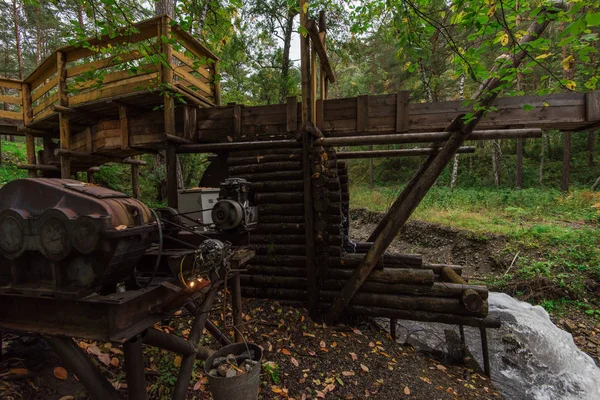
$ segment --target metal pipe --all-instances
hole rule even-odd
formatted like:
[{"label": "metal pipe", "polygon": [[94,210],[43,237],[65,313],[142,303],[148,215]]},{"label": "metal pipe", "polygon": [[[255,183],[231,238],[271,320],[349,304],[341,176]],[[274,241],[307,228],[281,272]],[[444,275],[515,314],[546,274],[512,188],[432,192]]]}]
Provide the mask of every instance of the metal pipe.
[{"label": "metal pipe", "polygon": [[[315,139],[314,146],[351,146],[364,145],[387,144],[422,143],[423,142],[442,142],[447,141],[453,132],[424,132],[422,133],[403,133],[379,135],[376,134],[365,136],[330,137]],[[540,138],[542,135],[542,130],[537,128],[526,128],[522,129],[479,130],[473,132],[467,136],[466,140],[483,140],[500,139],[523,138]]]},{"label": "metal pipe", "polygon": [[46,336],[45,339],[59,356],[68,369],[77,375],[78,379],[83,383],[90,395],[102,400],[117,400],[122,398],[118,392],[112,385],[100,372],[87,356],[77,345],[72,339],[63,337]]},{"label": "metal pipe", "polygon": [[144,363],[142,348],[143,342],[139,335],[125,342],[123,346],[125,362],[125,367],[129,400],[147,400],[148,398],[146,387]]},{"label": "metal pipe", "polygon": [[276,140],[272,141],[246,142],[219,143],[203,144],[197,144],[181,145],[177,147],[177,153],[208,153],[230,151],[239,151],[268,149],[279,148],[294,147],[296,148],[301,147],[301,143],[295,140]]},{"label": "metal pipe", "polygon": [[180,354],[184,356],[189,356],[194,355],[197,359],[204,360],[208,359],[215,351],[206,347],[201,346],[195,347],[193,343],[180,337],[171,334],[167,334],[161,331],[151,328],[146,331],[144,338],[145,344],[163,349]]},{"label": "metal pipe", "polygon": [[242,302],[241,285],[240,274],[236,273],[232,278],[232,286],[231,290],[232,294],[232,309],[235,341],[238,343],[245,341],[241,332],[242,324]]},{"label": "metal pipe", "polygon": [[[414,156],[433,155],[438,153],[440,149],[434,148],[415,148],[413,149],[383,150],[365,151],[341,152],[337,152],[336,156],[338,160],[343,159],[377,158],[399,157]],[[458,153],[475,153],[475,147],[471,146],[464,146],[459,149]]]},{"label": "metal pipe", "polygon": [[[197,345],[201,336],[216,296],[219,285],[215,283],[213,288],[208,292],[200,307],[197,308],[195,316],[195,320],[188,339],[192,344]],[[190,381],[196,355],[185,356],[181,364],[172,399],[175,400],[183,400],[187,398],[189,382]]]},{"label": "metal pipe", "polygon": [[232,344],[232,342],[211,320],[207,320],[206,326],[205,327],[210,334],[221,344],[223,345],[223,346]]}]

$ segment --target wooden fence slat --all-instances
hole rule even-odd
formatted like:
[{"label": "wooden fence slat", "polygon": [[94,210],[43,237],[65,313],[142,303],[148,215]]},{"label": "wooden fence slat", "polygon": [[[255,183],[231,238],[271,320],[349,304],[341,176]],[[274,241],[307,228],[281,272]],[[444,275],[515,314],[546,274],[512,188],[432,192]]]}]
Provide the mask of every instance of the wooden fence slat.
[{"label": "wooden fence slat", "polygon": [[157,83],[156,79],[157,75],[155,74],[147,74],[142,76],[133,78],[135,80],[126,84],[115,85],[97,90],[90,91],[69,97],[69,101],[72,106],[80,104],[94,101],[106,98],[150,89],[155,88]]},{"label": "wooden fence slat", "polygon": [[179,51],[173,50],[173,56],[190,68],[195,71],[199,72],[209,83],[211,79],[210,71],[209,73],[207,65],[203,65],[196,69],[194,66],[196,62]]},{"label": "wooden fence slat", "polygon": [[135,50],[126,53],[122,53],[91,62],[75,66],[67,69],[67,77],[77,76],[86,72],[100,70],[109,67],[113,67],[131,61],[143,58],[144,56],[141,52]]},{"label": "wooden fence slat", "polygon": [[53,104],[53,103],[57,101],[58,97],[58,92],[56,92],[42,101],[37,105],[38,106],[33,107],[33,114],[35,115],[42,111],[46,108]]},{"label": "wooden fence slat", "polygon": [[22,101],[21,96],[19,91],[19,96],[0,95],[0,103],[7,103],[20,105]]},{"label": "wooden fence slat", "polygon": [[22,113],[20,112],[16,112],[0,110],[0,118],[4,118],[16,120],[22,120]]},{"label": "wooden fence slat", "polygon": [[32,101],[34,102],[46,93],[57,86],[59,80],[57,75],[56,75],[44,84],[37,87],[33,93],[32,91]]},{"label": "wooden fence slat", "polygon": [[188,82],[200,90],[204,96],[209,97],[214,97],[212,93],[212,88],[192,75],[176,67],[173,69],[173,73],[178,77]]},{"label": "wooden fence slat", "polygon": [[396,132],[408,132],[409,128],[409,91],[402,91],[397,93],[396,102]]}]

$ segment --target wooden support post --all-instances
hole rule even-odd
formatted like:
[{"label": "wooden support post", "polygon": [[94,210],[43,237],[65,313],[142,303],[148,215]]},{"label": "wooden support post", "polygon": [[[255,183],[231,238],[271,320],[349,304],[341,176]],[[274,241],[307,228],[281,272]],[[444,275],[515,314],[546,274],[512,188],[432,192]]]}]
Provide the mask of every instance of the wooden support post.
[{"label": "wooden support post", "polygon": [[139,166],[132,163],[131,168],[132,190],[132,195],[134,199],[139,199],[140,197],[140,189],[139,170]]},{"label": "wooden support post", "polygon": [[487,336],[487,332],[485,327],[479,327],[480,331],[482,347],[484,373],[489,377],[491,376],[491,371],[489,354],[489,350]]},{"label": "wooden support post", "polygon": [[517,189],[523,189],[523,151],[524,139],[518,137],[516,145],[516,181],[515,185]]},{"label": "wooden support post", "polygon": [[[310,39],[308,35],[304,36],[301,33],[300,37],[301,51],[301,77],[302,99],[302,119],[301,117],[302,127],[307,122],[311,120],[310,109]],[[300,25],[306,27],[308,20],[307,12],[308,8],[308,0],[300,0]]]},{"label": "wooden support post", "polygon": [[22,99],[23,121],[24,125],[26,126],[30,124],[33,118],[33,112],[31,92],[31,84],[23,82],[22,87]]},{"label": "wooden support post", "polygon": [[184,118],[184,135],[185,139],[195,141],[197,134],[197,107],[188,105],[183,106]]},{"label": "wooden support post", "polygon": [[319,56],[321,66],[325,69],[328,80],[332,83],[335,83],[336,78],[327,53],[325,48],[322,42],[319,34],[319,30],[315,21],[313,20],[307,20],[305,24],[302,25],[306,27],[307,33],[314,46],[314,50],[316,51]]},{"label": "wooden support post", "polygon": [[314,41],[311,45],[310,64],[310,99],[311,117],[310,119],[312,123],[316,125],[316,113],[317,91],[317,54],[315,48]]},{"label": "wooden support post", "polygon": [[[27,163],[32,165],[36,165],[35,145],[34,136],[31,134],[26,134],[25,141],[26,139],[26,155]],[[29,178],[37,178],[37,170],[29,170],[28,173]]]},{"label": "wooden support post", "polygon": [[[322,65],[320,65],[320,99],[325,101],[328,97],[328,82],[326,68]],[[326,50],[326,31],[327,31],[325,10],[321,10],[319,14],[319,36],[324,49]],[[321,115],[320,119],[322,120],[322,103],[321,106]],[[317,122],[317,127],[322,128]]]},{"label": "wooden support post", "polygon": [[87,179],[88,183],[95,184],[95,173],[99,172],[100,168],[98,167],[92,167],[88,169],[87,174]]},{"label": "wooden support post", "polygon": [[594,157],[595,137],[595,133],[594,131],[590,131],[589,133],[588,131],[588,141],[587,145],[588,155],[588,166],[593,168],[594,164]]},{"label": "wooden support post", "polygon": [[[60,106],[68,107],[67,80],[66,56],[64,52],[58,50],[57,55],[58,94],[58,102]],[[60,146],[60,149],[69,151],[71,134],[70,130],[69,113],[59,113]],[[60,157],[61,169],[61,179],[71,179],[71,162],[70,157],[62,156]]]},{"label": "wooden support post", "polygon": [[[166,160],[167,178],[167,190],[168,206],[177,209],[178,205],[177,164],[177,157],[176,146],[172,141],[167,144]],[[174,98],[167,93],[164,94],[164,111],[165,135],[176,136],[175,105]],[[161,41],[161,53],[164,55],[166,62],[161,65],[161,82],[167,87],[173,86],[173,71],[170,66],[172,59],[172,46],[167,42]],[[171,29],[168,17],[161,17],[161,24],[159,28],[160,34],[168,39],[171,37]]]},{"label": "wooden support post", "polygon": [[86,127],[83,132],[83,133],[85,140],[85,152],[91,155],[94,151],[93,140],[91,127]]},{"label": "wooden support post", "polygon": [[303,197],[304,205],[305,238],[306,252],[307,284],[308,308],[309,314],[312,319],[317,321],[319,317],[318,312],[319,295],[317,267],[315,263],[315,242],[314,215],[311,174],[311,152],[314,139],[303,127],[302,132],[302,146],[303,181],[304,189]]},{"label": "wooden support post", "polygon": [[390,318],[390,333],[391,337],[394,342],[397,342],[397,325],[398,319],[394,318]]},{"label": "wooden support post", "polygon": [[221,91],[221,87],[220,68],[219,61],[215,61],[214,66],[214,74],[213,78],[214,78],[215,99],[215,103],[217,106],[221,106],[222,100]]},{"label": "wooden support post", "polygon": [[564,147],[562,169],[562,174],[561,189],[564,193],[569,191],[570,175],[571,151],[571,132],[564,132]]},{"label": "wooden support post", "polygon": [[129,131],[127,115],[127,108],[123,105],[119,105],[119,118],[120,122],[121,144],[121,150],[130,150],[129,142],[130,144],[129,135]]}]

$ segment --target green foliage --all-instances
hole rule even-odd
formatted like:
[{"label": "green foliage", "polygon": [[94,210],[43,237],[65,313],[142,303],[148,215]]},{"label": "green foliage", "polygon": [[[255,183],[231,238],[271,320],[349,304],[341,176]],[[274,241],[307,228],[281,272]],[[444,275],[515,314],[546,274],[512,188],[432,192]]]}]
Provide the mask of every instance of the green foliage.
[{"label": "green foliage", "polygon": [[15,166],[19,163],[26,163],[25,146],[23,142],[9,142],[2,140],[2,159],[0,165],[0,187],[13,180],[27,177],[27,173],[25,170],[19,169]]}]

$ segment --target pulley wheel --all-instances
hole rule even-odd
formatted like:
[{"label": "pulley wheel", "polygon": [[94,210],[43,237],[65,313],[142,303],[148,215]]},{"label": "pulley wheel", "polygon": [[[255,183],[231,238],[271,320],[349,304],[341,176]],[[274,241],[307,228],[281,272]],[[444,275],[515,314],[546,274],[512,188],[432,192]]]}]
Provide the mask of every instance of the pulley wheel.
[{"label": "pulley wheel", "polygon": [[242,207],[238,202],[231,200],[225,199],[217,202],[211,213],[212,220],[218,229],[223,230],[231,230],[237,228],[241,223],[244,217],[244,212]]},{"label": "pulley wheel", "polygon": [[25,244],[25,222],[21,216],[16,212],[12,210],[6,210],[0,214],[0,251],[6,258],[15,258],[19,256],[23,249]]}]

